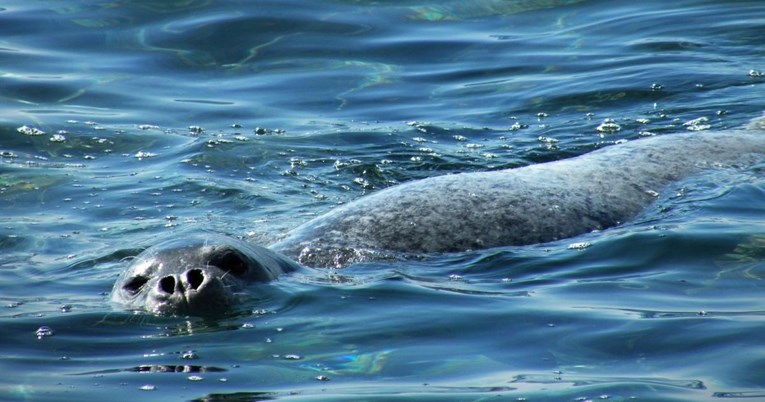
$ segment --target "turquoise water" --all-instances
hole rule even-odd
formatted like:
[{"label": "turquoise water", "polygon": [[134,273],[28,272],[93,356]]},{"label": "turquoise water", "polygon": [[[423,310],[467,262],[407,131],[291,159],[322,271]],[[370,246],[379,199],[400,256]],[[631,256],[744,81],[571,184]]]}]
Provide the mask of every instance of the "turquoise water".
[{"label": "turquoise water", "polygon": [[[161,239],[205,229],[268,245],[295,226],[342,203],[401,182],[448,173],[499,169],[561,159],[648,134],[669,135],[694,129],[721,130],[742,126],[765,110],[765,4],[759,1],[398,1],[79,1],[9,0],[0,5],[0,367],[0,401],[192,400],[495,401],[691,401],[765,398],[764,275],[765,164],[739,171],[718,170],[676,184],[635,220],[615,229],[549,244],[443,255],[420,261],[367,263],[314,276],[297,274],[251,289],[258,296],[247,313],[211,321],[126,313],[109,304],[106,294],[132,255]],[[596,129],[609,118],[622,128],[615,133]],[[584,242],[592,246],[570,250],[569,244]]]}]

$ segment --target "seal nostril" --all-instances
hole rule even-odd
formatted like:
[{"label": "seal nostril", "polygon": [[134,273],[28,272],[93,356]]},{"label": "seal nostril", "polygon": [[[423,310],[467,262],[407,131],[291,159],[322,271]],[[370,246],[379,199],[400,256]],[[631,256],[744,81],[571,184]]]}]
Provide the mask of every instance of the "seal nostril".
[{"label": "seal nostril", "polygon": [[198,289],[202,284],[204,280],[204,273],[199,269],[194,269],[187,272],[187,280],[191,289]]},{"label": "seal nostril", "polygon": [[175,280],[173,276],[169,275],[170,276],[166,276],[159,281],[159,289],[164,292],[170,294],[174,293],[175,287]]}]

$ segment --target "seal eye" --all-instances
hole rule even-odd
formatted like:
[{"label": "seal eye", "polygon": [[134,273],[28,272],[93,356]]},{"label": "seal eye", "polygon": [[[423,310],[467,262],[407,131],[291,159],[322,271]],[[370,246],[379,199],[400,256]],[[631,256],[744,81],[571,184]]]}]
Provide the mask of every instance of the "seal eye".
[{"label": "seal eye", "polygon": [[209,261],[209,265],[215,266],[238,277],[244,276],[248,271],[248,263],[246,257],[237,251],[232,249],[225,249],[211,256]]},{"label": "seal eye", "polygon": [[137,276],[130,279],[122,288],[132,294],[138,293],[141,289],[149,280],[149,278],[142,276]]}]

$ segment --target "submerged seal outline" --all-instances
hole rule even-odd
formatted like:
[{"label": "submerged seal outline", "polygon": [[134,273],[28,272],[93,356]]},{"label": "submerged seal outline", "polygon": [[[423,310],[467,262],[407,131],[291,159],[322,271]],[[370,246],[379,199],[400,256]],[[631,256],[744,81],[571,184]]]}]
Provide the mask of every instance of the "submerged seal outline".
[{"label": "submerged seal outline", "polygon": [[112,292],[112,300],[126,307],[167,315],[200,315],[217,314],[236,303],[236,294],[250,282],[266,282],[303,267],[340,267],[357,262],[383,258],[393,255],[452,252],[549,242],[619,225],[634,217],[656,198],[658,193],[674,182],[711,168],[744,168],[761,161],[765,152],[765,119],[760,118],[744,129],[719,132],[699,132],[651,137],[607,147],[573,158],[499,171],[454,174],[413,181],[388,188],[341,206],[292,230],[281,240],[265,248],[223,236],[210,234],[158,244],[139,255],[116,282]]}]

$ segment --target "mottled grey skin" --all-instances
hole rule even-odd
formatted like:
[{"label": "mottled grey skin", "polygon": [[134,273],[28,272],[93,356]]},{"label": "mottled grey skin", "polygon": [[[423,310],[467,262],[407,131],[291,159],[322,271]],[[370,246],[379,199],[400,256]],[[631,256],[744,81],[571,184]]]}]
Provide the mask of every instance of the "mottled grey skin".
[{"label": "mottled grey skin", "polygon": [[225,313],[238,303],[239,295],[247,290],[247,285],[252,282],[268,282],[287,272],[300,268],[295,262],[273,251],[228,237],[210,233],[201,233],[157,244],[138,255],[116,281],[111,294],[112,301],[128,309],[143,310],[160,315],[176,315],[213,316]]},{"label": "mottled grey skin", "polygon": [[452,252],[512,245],[523,245],[548,242],[618,225],[632,218],[654,200],[657,194],[673,182],[703,170],[716,167],[744,167],[761,160],[765,151],[765,134],[756,130],[761,123],[756,121],[749,129],[667,135],[641,139],[608,147],[574,158],[502,171],[446,175],[406,183],[380,191],[337,208],[289,232],[285,238],[270,247],[309,266],[339,266],[398,253]]}]

